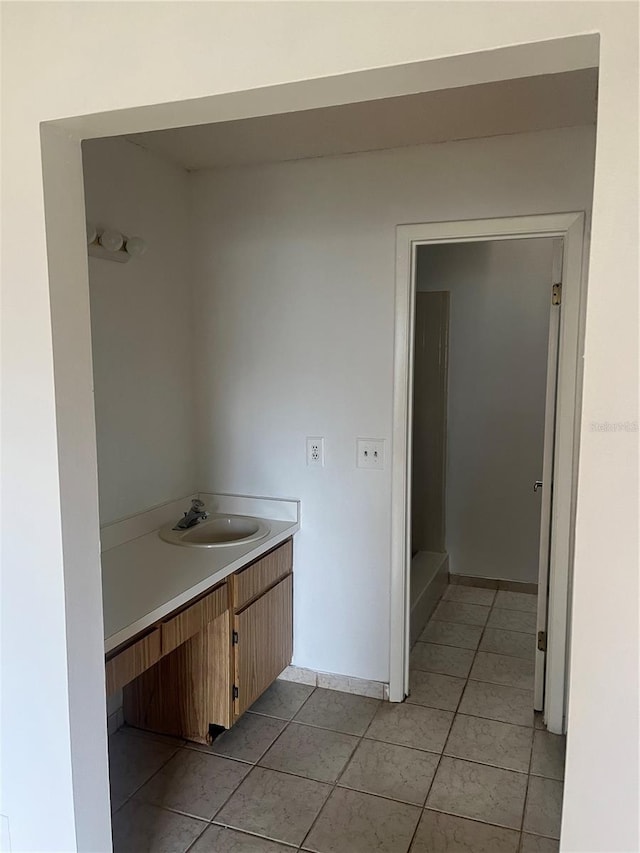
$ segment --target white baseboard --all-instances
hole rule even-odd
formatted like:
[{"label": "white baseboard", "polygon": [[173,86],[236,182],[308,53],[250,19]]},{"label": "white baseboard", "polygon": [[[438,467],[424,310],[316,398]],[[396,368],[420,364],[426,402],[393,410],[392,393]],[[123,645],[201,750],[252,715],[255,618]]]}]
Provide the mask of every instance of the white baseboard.
[{"label": "white baseboard", "polygon": [[377,699],[388,699],[388,685],[382,682],[331,673],[326,673],[291,665],[284,670],[279,677],[280,679],[317,687],[334,690]]},{"label": "white baseboard", "polygon": [[124,719],[123,708],[119,707],[116,711],[108,715],[107,720],[108,735],[112,735],[120,728],[124,725]]},{"label": "white baseboard", "polygon": [[317,686],[317,672],[313,670],[295,666],[294,665],[290,665],[280,674],[279,679],[315,687]]}]

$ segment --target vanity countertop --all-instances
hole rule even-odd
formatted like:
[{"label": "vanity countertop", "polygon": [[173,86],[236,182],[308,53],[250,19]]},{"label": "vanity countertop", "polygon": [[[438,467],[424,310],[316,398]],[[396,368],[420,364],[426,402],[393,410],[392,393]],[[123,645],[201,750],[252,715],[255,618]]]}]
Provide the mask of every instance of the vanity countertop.
[{"label": "vanity countertop", "polygon": [[[109,652],[226,578],[230,574],[258,558],[292,536],[299,528],[299,501],[224,495],[200,494],[190,496],[109,526],[102,529],[102,574],[105,652]],[[265,521],[271,529],[269,535],[260,541],[214,548],[193,548],[164,542],[158,535],[158,529],[169,520],[179,519],[193,497],[200,497],[211,512],[249,515]]]}]

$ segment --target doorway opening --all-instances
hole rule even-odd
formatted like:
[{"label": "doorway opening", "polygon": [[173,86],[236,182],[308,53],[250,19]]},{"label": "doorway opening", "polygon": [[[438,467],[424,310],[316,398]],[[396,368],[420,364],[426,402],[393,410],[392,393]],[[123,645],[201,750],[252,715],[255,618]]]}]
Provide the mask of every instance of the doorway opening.
[{"label": "doorway opening", "polygon": [[[550,732],[565,733],[566,652],[575,482],[575,416],[579,387],[576,357],[579,341],[583,218],[580,213],[486,221],[399,226],[397,239],[396,344],[396,391],[394,419],[393,596],[390,699],[400,701],[411,692],[409,670],[434,669],[425,658],[443,653],[436,645],[459,646],[460,676],[500,681],[502,676],[483,676],[481,669],[504,664],[515,671],[505,681],[528,691]],[[511,661],[491,657],[504,651]]]}]

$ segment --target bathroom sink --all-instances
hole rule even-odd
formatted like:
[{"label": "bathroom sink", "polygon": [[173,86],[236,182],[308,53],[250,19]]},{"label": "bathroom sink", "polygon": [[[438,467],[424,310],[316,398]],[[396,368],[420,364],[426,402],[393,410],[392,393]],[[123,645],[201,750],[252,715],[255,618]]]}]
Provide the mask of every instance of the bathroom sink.
[{"label": "bathroom sink", "polygon": [[160,538],[169,543],[191,547],[204,548],[213,548],[251,543],[265,538],[270,532],[270,528],[260,519],[245,516],[231,515],[212,515],[208,518],[185,530],[175,530],[173,523],[163,526],[159,532]]}]

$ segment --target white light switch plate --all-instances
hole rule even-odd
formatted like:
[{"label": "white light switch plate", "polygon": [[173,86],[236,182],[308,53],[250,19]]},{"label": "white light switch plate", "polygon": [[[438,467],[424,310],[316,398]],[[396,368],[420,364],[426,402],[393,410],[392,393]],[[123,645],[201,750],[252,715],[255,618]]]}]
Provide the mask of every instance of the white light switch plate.
[{"label": "white light switch plate", "polygon": [[359,468],[384,469],[384,439],[363,439],[359,438],[357,441],[357,458],[356,463]]}]

